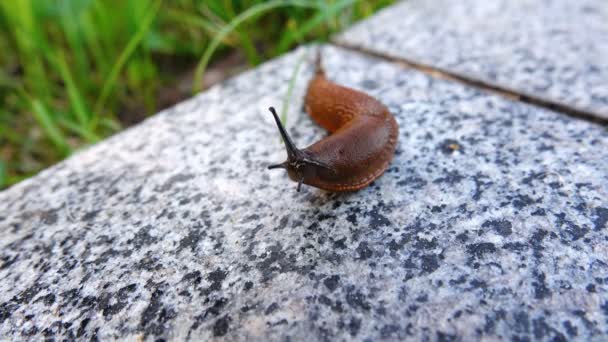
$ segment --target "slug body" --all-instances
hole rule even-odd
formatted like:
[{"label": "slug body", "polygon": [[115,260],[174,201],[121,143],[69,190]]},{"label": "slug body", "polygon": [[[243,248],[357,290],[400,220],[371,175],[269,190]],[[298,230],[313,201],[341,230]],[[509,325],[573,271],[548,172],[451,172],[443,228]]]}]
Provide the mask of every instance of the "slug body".
[{"label": "slug body", "polygon": [[270,109],[274,116],[286,146],[288,158],[284,163],[269,166],[269,168],[285,168],[290,178],[298,183],[298,192],[302,183],[333,192],[356,191],[368,185],[383,173],[391,162],[396,148],[398,133],[398,125],[388,108],[371,96],[356,90],[338,85],[327,79],[317,56],[317,70],[308,87],[305,102],[306,111],[318,124],[329,131],[330,135],[306,148],[297,150],[272,107]]}]

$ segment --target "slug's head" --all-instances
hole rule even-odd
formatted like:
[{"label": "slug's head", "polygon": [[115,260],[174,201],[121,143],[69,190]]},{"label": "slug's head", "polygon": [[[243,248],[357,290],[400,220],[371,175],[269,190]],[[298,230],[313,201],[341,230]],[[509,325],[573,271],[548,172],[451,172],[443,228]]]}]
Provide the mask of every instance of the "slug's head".
[{"label": "slug's head", "polygon": [[282,163],[268,166],[268,169],[282,168],[287,170],[290,179],[298,183],[297,190],[299,193],[302,183],[307,184],[317,178],[321,168],[326,172],[327,170],[331,171],[331,168],[324,164],[318,161],[308,152],[298,149],[293,142],[282,124],[274,108],[270,107],[269,109],[275,120],[287,151],[287,160]]}]

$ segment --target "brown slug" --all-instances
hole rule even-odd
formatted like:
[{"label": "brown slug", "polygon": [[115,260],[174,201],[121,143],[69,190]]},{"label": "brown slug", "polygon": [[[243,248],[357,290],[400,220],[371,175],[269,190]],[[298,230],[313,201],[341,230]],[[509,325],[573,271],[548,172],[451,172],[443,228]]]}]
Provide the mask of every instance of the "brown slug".
[{"label": "brown slug", "polygon": [[332,192],[355,191],[365,187],[380,176],[386,170],[394,155],[398,136],[398,124],[388,108],[374,98],[362,92],[338,85],[327,79],[320,60],[321,55],[317,54],[315,75],[309,83],[305,100],[306,112],[319,124],[332,134],[304,149],[297,148],[286,131],[273,107],[269,108],[274,117],[287,151],[287,160],[281,164],[270,165],[267,169],[283,168],[287,170],[289,178],[298,183],[297,190],[299,192],[302,183]]}]

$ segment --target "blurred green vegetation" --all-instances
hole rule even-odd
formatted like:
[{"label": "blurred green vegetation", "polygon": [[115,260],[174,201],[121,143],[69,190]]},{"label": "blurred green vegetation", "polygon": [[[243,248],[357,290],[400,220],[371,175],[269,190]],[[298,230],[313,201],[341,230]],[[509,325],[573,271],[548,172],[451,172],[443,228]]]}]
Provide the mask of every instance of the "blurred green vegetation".
[{"label": "blurred green vegetation", "polygon": [[[207,65],[236,51],[244,56],[248,65],[254,66],[282,53],[300,43],[313,40],[325,40],[332,34],[373,13],[395,0],[270,0],[13,0],[0,2],[0,154],[0,188],[13,184],[64,158],[81,146],[95,142],[171,103],[158,103],[164,92],[173,92],[180,76],[189,75],[191,90],[201,90]],[[174,102],[192,93],[176,95]]]}]

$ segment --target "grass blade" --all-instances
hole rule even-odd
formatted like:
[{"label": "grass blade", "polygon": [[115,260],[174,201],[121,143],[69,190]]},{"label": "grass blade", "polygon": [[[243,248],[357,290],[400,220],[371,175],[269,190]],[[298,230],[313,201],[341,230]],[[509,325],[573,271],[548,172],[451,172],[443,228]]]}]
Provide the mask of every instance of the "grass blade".
[{"label": "grass blade", "polygon": [[160,8],[161,0],[157,0],[153,4],[145,16],[137,32],[130,40],[125,48],[120,55],[118,59],[113,66],[109,75],[103,85],[100,96],[96,102],[95,108],[95,112],[99,115],[102,111],[105,102],[116,82],[119,74],[128,59],[135,50],[149,30]]},{"label": "grass blade", "polygon": [[169,9],[167,13],[168,17],[169,17],[176,22],[180,22],[199,27],[203,29],[208,33],[212,35],[216,34],[220,29],[214,24],[196,15],[179,10],[173,9]]},{"label": "grass blade", "polygon": [[109,63],[107,60],[106,52],[102,47],[97,33],[97,29],[96,25],[92,11],[83,13],[82,25],[81,29],[85,38],[86,44],[88,48],[92,55],[90,59],[93,63],[99,70],[102,75],[107,74],[109,67]]},{"label": "grass blade", "polygon": [[4,188],[6,186],[8,182],[7,178],[7,174],[6,167],[4,161],[0,160],[0,188]]},{"label": "grass blade", "polygon": [[71,74],[73,79],[75,78],[79,84],[83,84],[90,73],[84,38],[82,34],[83,21],[82,20],[82,8],[78,8],[76,2],[72,1],[65,1],[60,5],[62,14],[59,17],[59,23],[62,29],[67,42],[72,59],[72,69],[75,71]]},{"label": "grass blade", "polygon": [[248,35],[248,34],[241,30],[237,30],[237,33],[240,39],[241,43],[249,64],[254,66],[260,63],[261,59],[256,49],[255,45]]},{"label": "grass blade", "polygon": [[359,2],[359,0],[343,0],[336,3],[326,6],[326,8],[320,11],[312,18],[307,21],[297,30],[293,31],[289,31],[284,35],[282,37],[277,47],[276,52],[277,55],[281,54],[287,51],[291,45],[302,40],[305,35],[321,24],[337,14],[345,8]]},{"label": "grass blade", "polygon": [[93,143],[97,142],[101,140],[99,136],[83,127],[67,120],[64,118],[60,118],[58,121],[60,125],[64,127],[87,140],[89,143]]},{"label": "grass blade", "polygon": [[85,100],[80,93],[65,59],[65,55],[61,52],[53,58],[53,59],[62,78],[66,86],[69,100],[72,108],[80,125],[83,127],[87,127],[90,116],[85,104]]},{"label": "grass blade", "polygon": [[279,7],[294,7],[319,8],[320,5],[309,1],[289,0],[274,0],[252,6],[237,16],[232,20],[215,36],[206,49],[197,66],[195,71],[193,93],[202,90],[202,78],[210,59],[222,40],[237,27],[246,20],[257,15],[262,14]]},{"label": "grass blade", "polygon": [[46,134],[53,143],[64,156],[70,155],[71,150],[66,139],[60,130],[56,125],[43,103],[36,99],[32,101],[32,110],[35,118],[43,129]]},{"label": "grass blade", "polygon": [[307,56],[305,53],[303,56],[299,58],[294,69],[289,81],[287,91],[282,104],[281,115],[281,121],[286,124],[289,105],[290,104],[297,77],[302,64]]}]

